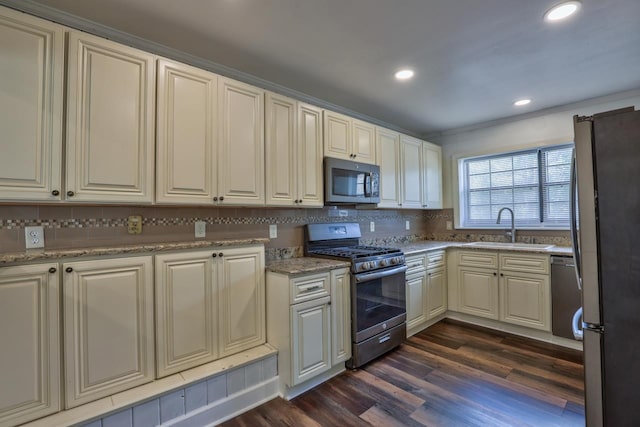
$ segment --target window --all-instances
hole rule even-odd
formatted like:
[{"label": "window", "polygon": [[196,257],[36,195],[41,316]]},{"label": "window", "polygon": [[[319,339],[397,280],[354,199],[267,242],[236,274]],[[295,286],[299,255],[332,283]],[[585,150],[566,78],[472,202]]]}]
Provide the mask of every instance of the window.
[{"label": "window", "polygon": [[[499,210],[504,207],[511,208],[515,215],[515,222],[518,227],[538,228],[550,227],[555,228],[564,228],[569,226],[570,173],[573,144],[562,145],[496,155],[461,159],[459,164],[460,182],[460,226],[484,228],[497,226],[496,222]],[[510,221],[509,214],[501,221]]]}]

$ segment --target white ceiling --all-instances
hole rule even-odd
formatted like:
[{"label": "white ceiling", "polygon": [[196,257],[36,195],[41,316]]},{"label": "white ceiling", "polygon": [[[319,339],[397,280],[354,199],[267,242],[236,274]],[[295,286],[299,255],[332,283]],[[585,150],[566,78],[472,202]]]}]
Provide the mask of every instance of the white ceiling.
[{"label": "white ceiling", "polygon": [[[41,3],[108,26],[236,69],[367,115],[417,134],[427,134],[471,125],[623,91],[640,88],[640,0],[582,0],[582,10],[566,22],[550,25],[542,20],[543,13],[558,0],[84,0],[35,0]],[[415,69],[416,75],[412,81],[400,83],[394,80],[393,73],[403,65]],[[511,103],[520,97],[532,97],[533,103],[517,110]]]}]

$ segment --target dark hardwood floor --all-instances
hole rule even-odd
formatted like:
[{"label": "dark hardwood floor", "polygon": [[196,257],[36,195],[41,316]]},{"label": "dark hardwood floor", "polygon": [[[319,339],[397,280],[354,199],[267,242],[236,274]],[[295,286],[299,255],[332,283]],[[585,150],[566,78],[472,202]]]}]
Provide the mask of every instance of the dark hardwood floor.
[{"label": "dark hardwood floor", "polygon": [[396,350],[354,371],[348,371],[289,402],[277,398],[221,425],[228,427],[245,426],[405,426],[584,426],[583,364],[581,352],[445,320],[410,338]]}]

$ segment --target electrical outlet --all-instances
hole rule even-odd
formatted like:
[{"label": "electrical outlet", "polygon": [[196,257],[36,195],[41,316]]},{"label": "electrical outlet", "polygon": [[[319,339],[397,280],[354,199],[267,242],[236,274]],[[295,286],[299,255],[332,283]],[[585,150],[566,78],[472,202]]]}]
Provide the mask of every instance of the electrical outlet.
[{"label": "electrical outlet", "polygon": [[446,229],[448,230],[452,230],[452,221],[446,221]]},{"label": "electrical outlet", "polygon": [[406,230],[410,230],[410,222],[411,221],[407,220],[405,222],[405,228]]},{"label": "electrical outlet", "polygon": [[141,234],[142,232],[142,216],[136,215],[134,216],[129,216],[128,219],[127,226],[127,230],[129,234]]},{"label": "electrical outlet", "polygon": [[196,221],[195,224],[195,238],[205,238],[206,236],[206,222],[204,221]]},{"label": "electrical outlet", "polygon": [[277,238],[278,232],[277,228],[277,224],[270,224],[269,227],[269,238],[273,239]]},{"label": "electrical outlet", "polygon": [[44,234],[42,226],[34,226],[30,227],[25,227],[25,237],[26,249],[39,248],[44,248]]},{"label": "electrical outlet", "polygon": [[370,221],[370,232],[375,232],[375,223],[374,221]]}]

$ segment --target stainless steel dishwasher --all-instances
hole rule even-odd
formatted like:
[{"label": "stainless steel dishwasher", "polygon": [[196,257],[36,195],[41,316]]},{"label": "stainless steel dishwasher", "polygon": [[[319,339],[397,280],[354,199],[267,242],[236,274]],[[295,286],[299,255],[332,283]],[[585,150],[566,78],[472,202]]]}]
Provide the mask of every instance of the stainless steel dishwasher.
[{"label": "stainless steel dishwasher", "polygon": [[574,261],[572,256],[551,256],[551,263],[552,322],[552,331],[553,335],[571,339],[575,339],[572,326],[573,318],[577,310],[581,308],[581,292],[577,285],[577,280],[574,268]]}]

